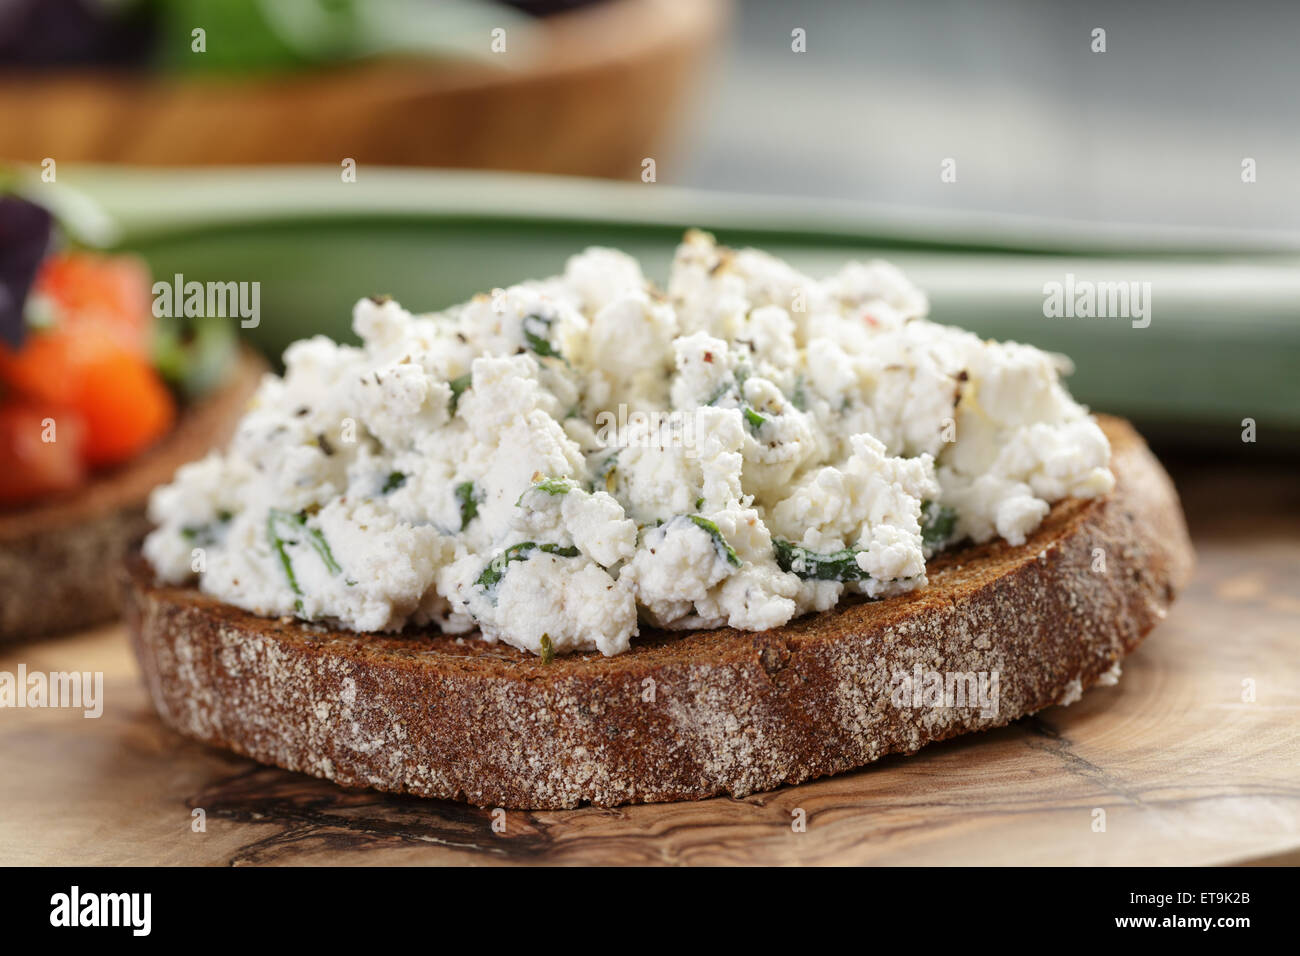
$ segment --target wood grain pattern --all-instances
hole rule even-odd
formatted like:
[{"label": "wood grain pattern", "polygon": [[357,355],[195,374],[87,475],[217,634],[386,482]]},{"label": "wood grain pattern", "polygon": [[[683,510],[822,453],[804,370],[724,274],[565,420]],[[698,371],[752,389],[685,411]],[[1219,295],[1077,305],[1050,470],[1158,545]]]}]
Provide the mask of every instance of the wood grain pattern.
[{"label": "wood grain pattern", "polygon": [[[104,718],[90,721],[70,711],[0,710],[0,851],[2,863],[276,865],[627,863],[660,864],[968,863],[1189,864],[1295,860],[1300,838],[1300,512],[1293,472],[1284,468],[1210,471],[1199,465],[1176,472],[1198,553],[1198,575],[1151,639],[1128,658],[1119,686],[1096,688],[1071,707],[1055,707],[999,730],[928,747],[913,757],[893,757],[858,772],[747,798],[618,808],[504,813],[505,833],[492,831],[493,812],[455,803],[343,790],[329,783],[269,768],[192,743],[164,729],[152,712],[119,627],[6,651],[0,670],[80,668],[105,672]],[[191,832],[192,809],[206,811],[207,832]],[[1242,681],[1255,680],[1257,701],[1242,702]],[[807,832],[793,832],[792,811],[805,812]],[[1094,810],[1106,810],[1106,832],[1093,832]]]}]

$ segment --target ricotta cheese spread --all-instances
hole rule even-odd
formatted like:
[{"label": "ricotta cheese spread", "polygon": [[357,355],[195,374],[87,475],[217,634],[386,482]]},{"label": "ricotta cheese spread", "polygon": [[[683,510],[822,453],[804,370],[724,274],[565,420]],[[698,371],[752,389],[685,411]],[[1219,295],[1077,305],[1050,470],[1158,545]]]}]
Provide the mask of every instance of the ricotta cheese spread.
[{"label": "ricotta cheese spread", "polygon": [[151,497],[146,555],[159,577],[175,584],[196,578],[203,591],[259,615],[297,617],[372,633],[421,624],[507,643],[543,656],[574,651],[624,652],[640,627],[768,629],[856,594],[877,599],[925,586],[927,557],[958,541],[1024,543],[1058,498],[1101,496],[1113,487],[1107,439],[1060,383],[1066,360],[1025,345],[995,342],[926,320],[927,298],[888,262],[854,263],[819,281],[760,251],[721,248],[707,233],[691,231],[678,248],[665,291],[648,283],[634,258],[598,247],[570,258],[562,275],[494,291],[438,314],[413,315],[387,298],[362,299],[353,310],[359,348],[314,336],[286,350],[284,377],[267,376],[227,450],[184,467]]}]

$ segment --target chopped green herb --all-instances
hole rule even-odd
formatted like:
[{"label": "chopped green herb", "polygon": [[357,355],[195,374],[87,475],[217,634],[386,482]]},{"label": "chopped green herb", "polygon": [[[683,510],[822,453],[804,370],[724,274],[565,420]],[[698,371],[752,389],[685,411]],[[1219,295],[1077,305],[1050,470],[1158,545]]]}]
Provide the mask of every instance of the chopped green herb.
[{"label": "chopped green herb", "polygon": [[807,405],[806,381],[803,374],[799,373],[796,379],[791,400],[792,405],[799,411],[806,411]]},{"label": "chopped green herb", "polygon": [[531,314],[524,317],[521,325],[526,344],[531,351],[540,356],[547,357],[563,358],[560,352],[556,350],[549,340],[549,336],[552,319],[536,314]]},{"label": "chopped green herb", "polygon": [[475,584],[491,593],[504,575],[508,558],[498,555],[487,564],[476,580]]},{"label": "chopped green herb", "polygon": [[865,580],[871,577],[857,565],[856,557],[861,551],[857,549],[848,549],[827,553],[817,553],[779,538],[773,538],[773,545],[777,563],[784,570],[805,579],[847,582]]},{"label": "chopped green herb", "polygon": [[741,567],[743,563],[735,551],[725,539],[715,522],[700,515],[689,515],[689,520],[705,531],[713,538],[715,546],[728,563],[736,567]]},{"label": "chopped green herb", "polygon": [[621,448],[608,455],[601,463],[596,475],[597,483],[603,483],[605,490],[612,495],[617,485],[616,464]]},{"label": "chopped green herb", "polygon": [[733,382],[727,382],[721,386],[706,400],[705,405],[709,406],[713,406],[733,390],[734,386]]},{"label": "chopped green herb", "polygon": [[922,539],[924,547],[930,551],[940,550],[949,542],[953,535],[957,517],[955,510],[950,507],[930,500],[922,501]]},{"label": "chopped green herb", "polygon": [[342,570],[320,530],[306,527],[307,514],[305,510],[296,514],[273,508],[268,511],[267,530],[268,540],[278,556],[291,589],[300,598],[295,603],[296,610],[302,612],[301,590],[287,549],[288,545],[298,544],[297,540],[288,539],[281,534],[279,529],[285,525],[306,532],[308,542],[318,555],[329,572],[337,576]]},{"label": "chopped green herb", "polygon": [[295,607],[300,614],[303,608],[301,598],[302,592],[298,584],[291,560],[287,552],[285,541],[281,538],[277,530],[277,524],[287,518],[292,520],[292,516],[286,513],[272,508],[268,513],[267,526],[267,533],[269,542],[278,556],[291,590],[298,598],[295,602]]},{"label": "chopped green herb", "polygon": [[391,471],[387,477],[382,487],[382,493],[387,494],[404,486],[407,479],[406,475],[399,471]]},{"label": "chopped green herb", "polygon": [[522,505],[523,497],[532,491],[540,491],[552,496],[563,495],[576,488],[576,484],[573,480],[563,477],[547,477],[529,486],[520,496],[516,503],[517,507]]},{"label": "chopped green herb", "polygon": [[[744,389],[744,384],[752,371],[746,366],[742,366],[735,371],[732,380],[724,383],[713,392],[705,402],[706,406],[713,406],[735,391],[738,398],[743,401]],[[767,418],[743,403],[741,407],[742,414],[751,429],[756,430],[766,423]]]},{"label": "chopped green herb", "polygon": [[524,560],[528,553],[535,545],[531,542],[523,542],[509,547],[492,559],[484,569],[476,581],[477,585],[489,590],[494,589],[504,575],[509,562],[515,560]]},{"label": "chopped green herb", "polygon": [[547,553],[562,557],[578,557],[580,553],[579,549],[575,546],[562,546],[554,544],[543,544],[538,546],[538,550]]},{"label": "chopped green herb", "polygon": [[495,590],[507,571],[509,562],[526,560],[534,549],[562,557],[577,557],[580,552],[576,547],[551,544],[538,545],[533,542],[521,542],[507,548],[491,560],[476,580],[476,585],[485,589],[496,603]]},{"label": "chopped green herb", "polygon": [[695,508],[698,510],[702,509],[705,501],[705,497],[698,497],[695,502]]},{"label": "chopped green herb", "polygon": [[456,413],[459,401],[462,395],[471,385],[471,374],[467,373],[452,380],[448,383],[452,393],[449,405],[450,414],[454,416]]},{"label": "chopped green herb", "polygon": [[[329,546],[322,533],[318,529],[306,528],[309,538],[309,542],[321,558],[327,569],[332,574],[339,574],[342,570],[332,554]],[[305,527],[305,518],[303,518],[304,523]]]},{"label": "chopped green herb", "polygon": [[555,658],[555,653],[553,645],[548,634],[544,633],[541,637],[540,641],[541,653],[540,655],[542,664],[549,665],[553,663]]},{"label": "chopped green herb", "polygon": [[233,517],[232,512],[222,510],[217,512],[215,521],[195,526],[185,526],[180,529],[180,534],[183,539],[197,547],[206,547],[217,543],[224,531],[224,527]]},{"label": "chopped green herb", "polygon": [[460,530],[464,531],[468,525],[478,514],[477,507],[478,498],[474,484],[467,481],[455,486],[454,493],[459,505],[461,521]]}]

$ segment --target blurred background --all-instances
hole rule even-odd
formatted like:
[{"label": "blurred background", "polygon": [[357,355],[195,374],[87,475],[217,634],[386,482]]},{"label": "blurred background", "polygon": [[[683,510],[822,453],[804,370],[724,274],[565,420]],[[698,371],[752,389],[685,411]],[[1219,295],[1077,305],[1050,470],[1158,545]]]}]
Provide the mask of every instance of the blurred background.
[{"label": "blurred background", "polygon": [[[682,181],[701,186],[1103,221],[1278,230],[1293,234],[1300,225],[1300,89],[1295,50],[1300,33],[1300,5],[1285,0],[1231,4],[1194,0],[1039,2],[1032,0],[899,2],[741,0],[714,81],[702,98],[683,157]],[[789,55],[789,31],[796,25],[808,30],[808,54]],[[958,159],[957,183],[939,182],[938,157]],[[1242,189],[1241,160],[1255,157],[1259,172],[1254,188]],[[1105,29],[1106,52],[1091,52],[1094,28]]]},{"label": "blurred background", "polygon": [[[369,0],[0,0],[0,106],[5,120],[0,136],[6,158],[157,163],[334,162],[343,154],[374,163],[477,167],[636,179],[643,156],[659,156],[659,182],[731,191],[863,200],[1106,221],[1295,230],[1300,219],[1300,93],[1294,57],[1300,6],[1285,0],[1238,5],[1181,0],[1135,4],[1114,0],[1056,4],[1021,0],[906,2],[743,0]],[[944,156],[959,159],[956,183],[940,183],[936,164]],[[1257,189],[1242,190],[1240,160],[1257,160]],[[1093,52],[1095,28],[1105,29],[1105,52]],[[504,30],[504,50],[492,53],[493,29]],[[192,30],[204,29],[204,51],[195,52]],[[805,31],[802,54],[793,51],[795,28]]]},{"label": "blurred background", "polygon": [[[39,197],[44,163],[106,216],[110,244],[142,255],[155,275],[261,283],[262,324],[238,333],[273,357],[291,340],[316,330],[347,338],[351,303],[365,293],[390,292],[414,310],[435,310],[485,289],[561,269],[566,255],[591,242],[628,248],[661,279],[681,228],[699,224],[728,242],[763,246],[814,272],[831,272],[846,258],[882,255],[900,262],[931,295],[935,319],[1069,353],[1079,366],[1071,387],[1084,402],[1125,415],[1176,444],[1239,454],[1243,419],[1257,420],[1272,454],[1294,454],[1300,422],[1300,108],[1294,51],[1300,4],[1202,2],[890,2],[733,0],[0,0],[0,160],[19,161],[28,193]],[[1152,323],[1045,317],[1043,285],[1067,278],[1152,283]]]}]

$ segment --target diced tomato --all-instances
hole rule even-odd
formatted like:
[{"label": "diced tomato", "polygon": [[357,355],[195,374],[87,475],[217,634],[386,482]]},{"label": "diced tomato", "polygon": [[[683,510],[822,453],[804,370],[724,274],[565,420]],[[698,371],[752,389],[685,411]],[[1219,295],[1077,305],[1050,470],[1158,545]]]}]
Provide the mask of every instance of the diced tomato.
[{"label": "diced tomato", "polygon": [[86,428],[79,414],[70,409],[38,405],[20,401],[10,401],[0,405],[0,504],[18,504],[77,487],[86,479],[81,447]]},{"label": "diced tomato", "polygon": [[86,428],[80,447],[82,463],[95,467],[121,463],[152,444],[172,426],[176,412],[174,400],[150,362],[150,341],[153,323],[148,274],[137,260],[129,257],[106,257],[78,253],[52,257],[43,264],[33,291],[50,299],[55,325],[32,331],[18,352],[0,344],[0,381],[29,404],[60,406],[75,412]]},{"label": "diced tomato", "polygon": [[175,402],[157,372],[142,358],[99,329],[71,332],[60,330],[35,332],[18,354],[0,348],[0,377],[11,389],[32,401],[72,408],[86,424],[87,431],[83,445],[84,462],[94,467],[121,463],[153,443],[170,429],[176,415]]},{"label": "diced tomato", "polygon": [[30,398],[46,402],[63,403],[69,400],[75,388],[78,369],[87,355],[112,346],[112,340],[101,332],[93,332],[81,337],[62,329],[32,331],[20,351],[16,352],[0,343],[0,380],[10,388]]},{"label": "diced tomato", "polygon": [[75,387],[78,370],[88,361],[94,361],[106,351],[125,351],[146,361],[150,358],[154,325],[149,274],[143,262],[131,256],[111,256],[78,252],[54,254],[42,263],[29,294],[29,305],[35,300],[52,325],[31,330],[21,350],[16,352],[0,343],[0,381],[29,396],[52,402],[65,402]]},{"label": "diced tomato", "polygon": [[144,360],[127,352],[108,349],[83,364],[79,370],[80,378],[72,404],[85,420],[87,428],[83,450],[84,461],[93,467],[116,464],[127,460],[151,445],[171,428],[176,412],[174,400],[159,376]]},{"label": "diced tomato", "polygon": [[52,255],[43,262],[33,284],[32,294],[46,297],[54,313],[53,318],[59,328],[71,331],[85,332],[93,328],[107,333],[125,348],[143,357],[149,355],[154,322],[152,311],[152,283],[146,265],[136,257],[121,255],[110,256],[81,252]]}]

